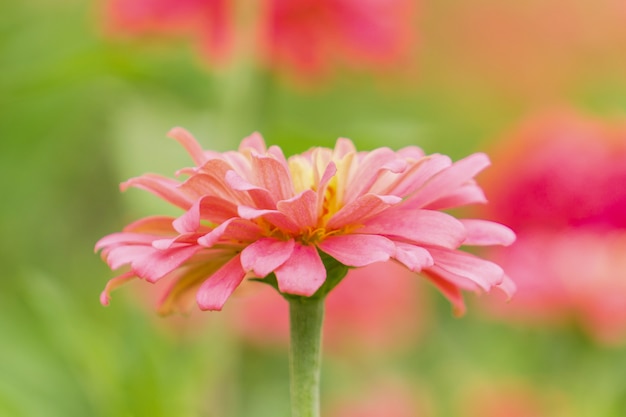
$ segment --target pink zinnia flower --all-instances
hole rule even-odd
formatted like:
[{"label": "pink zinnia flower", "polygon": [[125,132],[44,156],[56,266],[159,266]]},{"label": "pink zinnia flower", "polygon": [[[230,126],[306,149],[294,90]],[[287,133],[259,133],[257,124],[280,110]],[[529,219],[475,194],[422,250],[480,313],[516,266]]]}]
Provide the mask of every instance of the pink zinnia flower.
[{"label": "pink zinnia flower", "polygon": [[169,133],[186,148],[197,166],[180,170],[190,178],[179,181],[151,174],[132,179],[121,185],[123,189],[133,186],[145,189],[186,211],[178,218],[159,216],[142,219],[126,227],[123,232],[104,237],[95,245],[112,269],[128,264],[131,269],[109,282],[101,298],[103,304],[108,304],[110,291],[125,282],[138,277],[152,283],[164,279],[172,281],[160,304],[161,313],[185,309],[194,298],[202,310],[219,310],[246,276],[266,277],[273,272],[279,290],[286,294],[312,296],[325,283],[327,273],[320,252],[349,267],[360,267],[393,259],[412,271],[424,273],[451,300],[458,314],[465,309],[460,290],[488,290],[495,286],[510,294],[515,287],[498,265],[459,250],[462,245],[510,244],[515,236],[506,226],[483,220],[460,220],[440,210],[484,201],[484,195],[472,178],[490,163],[484,154],[474,154],[453,164],[446,155],[426,155],[418,147],[408,147],[395,152],[386,147],[369,152],[357,152],[351,141],[339,138],[334,148],[316,148],[286,159],[278,146],[267,149],[259,133],[242,140],[238,152],[217,153],[203,150],[188,132],[178,127]]},{"label": "pink zinnia flower", "polygon": [[486,216],[511,225],[519,235],[516,244],[505,252],[491,252],[513,277],[519,288],[515,302],[507,305],[505,317],[513,315],[519,318],[541,321],[566,321],[573,317],[600,341],[613,342],[626,339],[626,187],[626,124],[611,126],[606,123],[569,113],[558,113],[532,120],[503,141],[497,164],[486,178],[486,189],[493,198]]}]

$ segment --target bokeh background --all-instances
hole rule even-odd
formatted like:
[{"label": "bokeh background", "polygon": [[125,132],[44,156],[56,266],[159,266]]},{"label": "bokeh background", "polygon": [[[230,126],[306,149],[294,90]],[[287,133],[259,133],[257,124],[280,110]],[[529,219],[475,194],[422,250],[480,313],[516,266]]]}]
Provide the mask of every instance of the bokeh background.
[{"label": "bokeh background", "polygon": [[520,238],[512,248],[483,254],[503,264],[519,286],[519,296],[505,304],[500,294],[467,294],[468,315],[455,319],[448,302],[423,279],[385,268],[369,270],[329,303],[322,387],[323,415],[333,417],[505,417],[620,417],[626,414],[626,4],[621,0],[532,0],[521,2],[486,0],[286,1],[274,0],[25,0],[0,4],[0,266],[0,415],[9,417],[160,416],[244,417],[287,416],[289,412],[284,304],[263,289],[249,288],[228,302],[222,313],[193,313],[188,317],[156,317],[152,289],[142,281],[115,292],[110,308],[100,306],[98,296],[112,273],[93,251],[94,242],[140,216],[176,212],[138,189],[119,194],[118,183],[148,171],[169,175],[191,163],[181,148],[164,134],[173,126],[185,126],[209,149],[228,151],[253,130],[291,154],[316,146],[332,146],[337,136],[349,137],[362,149],[414,145],[458,159],[479,149],[492,155],[493,167],[480,177],[493,206],[471,210],[514,227]]}]

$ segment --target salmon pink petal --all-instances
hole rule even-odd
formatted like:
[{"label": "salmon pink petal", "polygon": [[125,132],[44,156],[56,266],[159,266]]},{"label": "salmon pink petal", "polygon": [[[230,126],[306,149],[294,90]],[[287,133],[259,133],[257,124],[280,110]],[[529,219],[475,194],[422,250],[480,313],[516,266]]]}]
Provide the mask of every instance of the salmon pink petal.
[{"label": "salmon pink petal", "polygon": [[421,189],[417,190],[413,196],[409,197],[407,205],[413,208],[418,208],[423,207],[454,191],[468,181],[472,180],[474,176],[485,168],[490,165],[489,157],[482,153],[476,153],[456,162],[451,166],[432,177]]},{"label": "salmon pink petal", "polygon": [[199,199],[190,207],[188,211],[173,222],[173,227],[180,233],[196,232],[200,228],[201,220],[208,220],[209,222],[218,224],[226,220],[237,216],[237,209],[236,205],[229,201],[211,195],[207,195]]},{"label": "salmon pink petal", "polygon": [[345,196],[345,202],[351,202],[365,192],[367,192],[376,179],[380,175],[380,171],[384,165],[397,159],[396,153],[388,148],[379,148],[367,153],[363,159],[359,161],[358,167],[350,176],[351,181]]},{"label": "salmon pink petal", "polygon": [[351,224],[361,224],[370,218],[375,216],[390,207],[401,202],[403,198],[395,196],[381,196],[373,194],[367,194],[360,197],[356,200],[343,207],[331,217],[326,226],[329,229],[338,229]]},{"label": "salmon pink petal", "polygon": [[207,247],[211,247],[224,237],[234,241],[248,242],[256,240],[262,235],[262,231],[258,225],[246,220],[237,218],[233,218],[224,222],[210,232],[203,236],[197,239],[197,243],[202,246]]},{"label": "salmon pink petal", "polygon": [[507,296],[507,300],[510,300],[517,290],[517,287],[513,280],[507,275],[505,274],[501,283],[496,286],[498,288]]},{"label": "salmon pink petal", "polygon": [[254,172],[254,176],[258,181],[259,185],[269,191],[276,201],[285,200],[294,196],[294,190],[288,168],[274,158],[256,155],[252,159],[252,163]]},{"label": "salmon pink petal", "polygon": [[155,235],[171,235],[176,233],[176,232],[172,225],[174,218],[169,216],[152,216],[143,218],[131,223],[122,230],[126,232],[145,233]]},{"label": "salmon pink petal", "polygon": [[[223,178],[205,173],[192,173],[190,177],[179,186],[179,189],[195,201],[203,196],[210,195],[216,196],[235,203],[240,203],[249,204],[249,199],[245,193],[239,192],[231,187]],[[228,166],[226,173],[231,169]],[[208,161],[207,165],[213,161]]]},{"label": "salmon pink petal", "polygon": [[283,241],[271,238],[263,238],[246,247],[241,254],[241,263],[244,270],[254,272],[256,276],[261,277],[266,276],[284,263],[292,254],[294,246],[294,240]]},{"label": "salmon pink petal", "polygon": [[165,250],[169,249],[173,247],[179,247],[183,245],[187,246],[190,244],[196,244],[198,238],[204,235],[201,233],[195,233],[184,233],[174,238],[170,239],[157,239],[152,242],[152,247],[159,250]]},{"label": "salmon pink petal", "polygon": [[461,220],[467,232],[466,240],[462,243],[465,245],[472,245],[483,246],[498,245],[509,246],[514,242],[516,237],[514,232],[509,228],[501,224],[485,220],[475,219],[463,219]]},{"label": "salmon pink petal", "polygon": [[194,202],[177,187],[181,184],[177,181],[154,174],[145,174],[139,177],[132,178],[121,184],[120,187],[123,191],[130,187],[140,188],[150,192],[158,197],[163,199],[174,205],[187,210]]},{"label": "salmon pink petal", "polygon": [[484,204],[488,202],[483,191],[476,183],[472,181],[461,186],[452,192],[430,203],[423,207],[424,209],[435,210],[441,210],[473,204]]},{"label": "salmon pink petal", "polygon": [[364,227],[358,230],[362,233],[390,236],[395,240],[404,239],[416,243],[443,247],[453,249],[458,248],[466,238],[466,230],[462,223],[455,218],[443,212],[424,210],[399,210],[389,209],[370,220],[366,222]]},{"label": "salmon pink petal", "polygon": [[395,255],[395,246],[392,241],[382,236],[370,235],[351,234],[349,235],[343,235],[331,236],[319,243],[320,249],[345,265],[357,267],[365,266],[377,262],[387,261]]},{"label": "salmon pink petal", "polygon": [[251,207],[239,206],[238,209],[238,213],[241,218],[250,220],[258,218],[262,218],[284,231],[295,233],[300,230],[299,226],[284,214],[276,210],[259,210]]},{"label": "salmon pink petal", "polygon": [[399,242],[395,242],[396,246],[396,252],[394,258],[398,261],[406,266],[410,270],[414,272],[418,272],[425,268],[430,267],[434,265],[434,261],[430,253],[425,249],[419,246]]},{"label": "salmon pink petal", "polygon": [[246,149],[252,149],[255,153],[260,154],[265,154],[267,150],[264,140],[262,136],[259,132],[254,132],[242,140],[239,147],[239,152],[245,153]]},{"label": "salmon pink petal", "polygon": [[109,280],[105,287],[100,296],[100,301],[102,305],[107,306],[109,305],[110,297],[110,292],[120,286],[131,280],[136,278],[135,274],[131,271]]},{"label": "salmon pink petal", "polygon": [[342,159],[346,155],[350,153],[356,153],[356,148],[351,140],[346,138],[338,138],[333,151],[333,155],[334,159]]},{"label": "salmon pink petal", "polygon": [[150,246],[138,245],[131,245],[127,246],[121,246],[115,247],[103,253],[106,258],[106,262],[113,271],[124,265],[130,264],[137,259],[145,257],[154,252],[154,248]]},{"label": "salmon pink petal", "polygon": [[187,151],[196,165],[201,166],[208,160],[202,148],[192,134],[185,129],[180,127],[175,127],[168,132],[168,136],[178,141]]},{"label": "salmon pink petal", "polygon": [[196,296],[197,302],[201,310],[208,310],[217,311],[221,310],[224,304],[228,298],[242,281],[246,274],[241,265],[239,254],[227,262],[204,282],[199,288]]},{"label": "salmon pink petal", "polygon": [[290,199],[277,202],[278,211],[282,213],[297,225],[301,229],[305,229],[310,227],[314,227],[317,223],[317,209],[316,205],[317,201],[317,194],[312,190],[307,190]]},{"label": "salmon pink petal", "polygon": [[420,159],[398,176],[397,179],[390,184],[382,184],[383,188],[377,184],[370,191],[378,194],[391,194],[404,197],[413,193],[421,187],[436,174],[449,167],[452,163],[449,157],[437,154],[434,154]]},{"label": "salmon pink petal", "polygon": [[144,279],[149,282],[155,282],[174,270],[180,266],[202,248],[195,246],[188,246],[172,248],[167,250],[157,250],[144,257],[136,259],[132,263],[132,268],[136,275]]},{"label": "salmon pink petal", "polygon": [[504,272],[499,266],[494,263],[484,260],[465,252],[436,249],[429,250],[433,257],[436,265],[445,270],[452,273],[469,279],[477,284],[486,291],[490,290],[494,286],[501,284],[504,278]]},{"label": "salmon pink petal", "polygon": [[309,296],[314,294],[321,286],[325,282],[326,276],[326,270],[315,247],[311,246],[306,246],[296,243],[294,246],[292,254],[275,272],[280,292],[296,295]]},{"label": "salmon pink petal", "polygon": [[96,243],[95,247],[95,251],[98,251],[106,247],[122,245],[150,245],[155,240],[155,236],[147,235],[148,234],[134,233],[121,232],[108,235],[102,238]]},{"label": "salmon pink petal", "polygon": [[448,280],[443,278],[433,271],[429,271],[423,275],[430,280],[452,304],[454,315],[458,317],[464,315],[466,311],[466,307],[460,290],[458,286]]},{"label": "salmon pink petal", "polygon": [[247,192],[250,196],[256,207],[262,209],[275,209],[276,207],[275,199],[268,190],[254,185],[240,176],[239,174],[234,171],[230,171],[226,173],[225,179],[229,186],[230,186],[235,190]]}]

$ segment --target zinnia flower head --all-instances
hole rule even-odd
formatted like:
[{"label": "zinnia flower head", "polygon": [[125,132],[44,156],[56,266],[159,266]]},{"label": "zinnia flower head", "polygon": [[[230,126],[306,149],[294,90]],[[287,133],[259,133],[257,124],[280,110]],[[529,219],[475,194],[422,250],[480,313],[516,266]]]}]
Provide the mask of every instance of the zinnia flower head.
[{"label": "zinnia flower head", "polygon": [[188,132],[176,127],[169,134],[186,148],[195,163],[194,167],[180,170],[189,177],[182,182],[150,173],[122,183],[122,190],[132,186],[147,190],[184,210],[179,218],[160,216],[145,218],[129,225],[121,232],[104,237],[95,245],[111,268],[129,265],[130,270],[109,281],[101,297],[102,304],[108,304],[110,291],[125,282],[138,277],[152,283],[164,279],[172,283],[160,302],[161,313],[187,309],[195,298],[201,310],[219,310],[246,276],[275,278],[276,287],[283,294],[308,297],[328,290],[337,282],[327,282],[327,269],[339,266],[360,267],[393,259],[412,271],[424,273],[451,301],[459,314],[465,309],[460,290],[488,290],[496,286],[510,295],[515,287],[498,265],[459,250],[462,245],[509,245],[514,239],[514,233],[505,226],[484,220],[457,219],[441,210],[468,204],[485,202],[485,197],[472,178],[489,164],[486,155],[478,153],[454,163],[446,155],[427,155],[418,147],[408,147],[395,152],[388,148],[380,148],[370,152],[358,152],[349,139],[338,139],[334,148],[315,148],[287,159],[277,146],[267,147],[257,132],[242,141],[237,152],[218,153],[204,150]]}]

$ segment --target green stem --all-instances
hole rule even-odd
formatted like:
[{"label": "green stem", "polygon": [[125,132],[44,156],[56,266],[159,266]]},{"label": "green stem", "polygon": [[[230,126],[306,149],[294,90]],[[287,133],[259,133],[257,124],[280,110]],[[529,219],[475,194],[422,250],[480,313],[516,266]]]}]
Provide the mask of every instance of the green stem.
[{"label": "green stem", "polygon": [[290,319],[291,341],[289,358],[290,362],[292,417],[320,417],[320,402],[319,398],[320,386],[321,351],[321,334],[324,311],[324,297],[290,297],[289,301],[290,307]]}]

